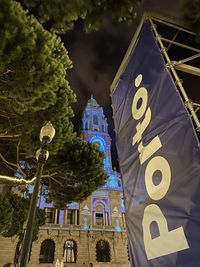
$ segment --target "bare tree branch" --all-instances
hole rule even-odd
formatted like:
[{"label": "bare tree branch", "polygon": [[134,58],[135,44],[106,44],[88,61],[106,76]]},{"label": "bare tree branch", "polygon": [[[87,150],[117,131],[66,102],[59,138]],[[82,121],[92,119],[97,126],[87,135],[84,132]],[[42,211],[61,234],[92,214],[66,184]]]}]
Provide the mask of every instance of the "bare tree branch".
[{"label": "bare tree branch", "polygon": [[60,185],[61,186],[63,186],[63,184],[51,176],[48,177],[50,178]]},{"label": "bare tree branch", "polygon": [[10,166],[12,166],[16,168],[18,168],[18,165],[13,163],[6,160],[0,152],[0,157],[3,161],[5,163]]}]

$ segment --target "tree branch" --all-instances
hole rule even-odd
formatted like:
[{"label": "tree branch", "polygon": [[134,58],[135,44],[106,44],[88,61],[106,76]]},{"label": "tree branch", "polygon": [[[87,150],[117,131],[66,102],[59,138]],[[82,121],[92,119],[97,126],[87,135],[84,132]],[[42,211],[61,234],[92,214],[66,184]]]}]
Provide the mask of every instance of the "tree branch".
[{"label": "tree branch", "polygon": [[17,164],[15,164],[6,160],[0,152],[0,157],[3,161],[4,162],[7,164],[16,168],[18,168]]},{"label": "tree branch", "polygon": [[0,138],[3,139],[9,138],[14,139],[12,138],[17,138],[21,135],[17,134],[8,135],[6,131],[5,133],[1,134],[3,133],[0,133]]},{"label": "tree branch", "polygon": [[20,140],[17,145],[17,165],[18,169],[23,176],[24,177],[26,177],[26,175],[24,171],[22,169],[19,163],[19,150]]},{"label": "tree branch", "polygon": [[61,186],[63,186],[63,184],[62,183],[58,181],[54,178],[51,176],[48,177],[51,178],[53,180]]}]

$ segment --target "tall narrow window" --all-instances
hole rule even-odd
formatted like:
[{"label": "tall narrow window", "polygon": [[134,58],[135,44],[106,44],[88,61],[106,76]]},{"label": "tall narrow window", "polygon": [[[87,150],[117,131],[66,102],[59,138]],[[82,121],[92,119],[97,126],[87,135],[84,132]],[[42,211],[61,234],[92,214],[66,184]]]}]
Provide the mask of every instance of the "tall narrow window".
[{"label": "tall narrow window", "polygon": [[79,225],[79,210],[77,210],[77,225]]},{"label": "tall narrow window", "polygon": [[39,262],[42,263],[53,263],[54,259],[55,248],[55,244],[53,240],[49,239],[47,239],[43,241],[41,245],[40,251]]},{"label": "tall narrow window", "polygon": [[76,258],[77,246],[75,241],[73,240],[67,240],[64,245],[64,254],[63,256],[64,262],[69,263],[76,263]]},{"label": "tall narrow window", "polygon": [[45,209],[46,221],[44,222],[49,223],[55,223],[55,209],[53,208],[47,208]]},{"label": "tall narrow window", "polygon": [[77,209],[67,209],[67,211],[66,224],[71,224],[78,225],[79,223],[79,210]]},{"label": "tall narrow window", "polygon": [[93,123],[96,125],[98,125],[98,119],[97,115],[94,115],[93,119]]},{"label": "tall narrow window", "polygon": [[96,212],[96,225],[104,225],[104,218],[103,213],[100,213]]},{"label": "tall narrow window", "polygon": [[99,240],[96,245],[96,258],[97,262],[109,262],[111,261],[110,256],[110,247],[108,242],[104,240]]},{"label": "tall narrow window", "polygon": [[106,215],[105,208],[104,204],[100,202],[97,202],[95,208],[94,224],[97,225],[105,225],[107,224],[105,216]]},{"label": "tall narrow window", "polygon": [[85,129],[88,130],[89,128],[89,123],[87,121],[85,124]]},{"label": "tall narrow window", "polygon": [[74,210],[68,209],[67,214],[67,224],[74,224]]},{"label": "tall narrow window", "polygon": [[122,187],[121,180],[122,179],[118,179],[118,187],[121,188]]}]

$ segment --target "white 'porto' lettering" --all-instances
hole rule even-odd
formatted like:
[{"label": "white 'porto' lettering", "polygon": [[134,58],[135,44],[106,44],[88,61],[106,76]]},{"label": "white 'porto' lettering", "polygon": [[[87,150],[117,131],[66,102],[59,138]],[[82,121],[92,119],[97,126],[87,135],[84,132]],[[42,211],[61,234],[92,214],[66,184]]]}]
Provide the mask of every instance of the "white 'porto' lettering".
[{"label": "white 'porto' lettering", "polygon": [[142,140],[138,146],[138,150],[140,154],[139,157],[141,166],[147,159],[148,159],[158,150],[162,147],[162,145],[159,137],[158,136],[154,137],[146,146],[143,146],[143,144]]},{"label": "white 'porto' lettering", "polygon": [[[169,188],[171,180],[171,170],[169,165],[166,159],[160,156],[157,156],[153,158],[148,162],[145,172],[145,183],[147,191],[150,197],[154,200],[159,200],[163,198],[166,194]],[[159,184],[158,185],[154,185],[153,180],[153,175],[156,171],[160,171],[162,175],[162,177]]]},{"label": "white 'porto' lettering", "polygon": [[[146,109],[148,98],[148,94],[146,88],[142,87],[136,92],[136,93],[133,100],[132,105],[132,115],[135,120],[138,120],[143,116]],[[141,104],[139,108],[138,107],[138,103],[141,98],[142,103],[141,101]]]},{"label": "white 'porto' lettering", "polygon": [[140,141],[142,137],[142,135],[145,130],[148,126],[151,120],[151,112],[150,108],[148,108],[146,114],[145,112],[145,116],[141,124],[140,122],[139,122],[136,127],[137,132],[136,133],[133,138],[132,143],[132,145],[134,145]]},{"label": "white 'porto' lettering", "polygon": [[143,76],[142,78],[142,74],[140,74],[136,77],[135,82],[135,87],[139,87],[141,83]]},{"label": "white 'porto' lettering", "polygon": [[[154,259],[155,258],[173,253],[179,251],[189,248],[189,246],[186,238],[184,232],[183,227],[180,227],[174,230],[170,231],[168,229],[167,222],[161,210],[158,206],[154,204],[150,204],[145,208],[144,213],[142,224],[143,226],[143,233],[145,250],[147,255],[148,260]],[[150,226],[152,222],[156,222],[159,232],[159,236],[155,238],[152,238],[150,230]]]},{"label": "white 'porto' lettering", "polygon": [[[148,260],[173,253],[181,250],[188,249],[189,246],[182,226],[171,231],[168,230],[167,220],[158,205],[154,204],[149,204],[144,210],[143,220],[142,221],[144,244],[145,249]],[[148,101],[148,90],[144,87],[140,87],[135,94],[132,104],[132,118],[139,121],[144,116],[143,121],[138,123],[136,127],[136,133],[132,139],[132,145],[134,146],[138,143],[139,160],[141,165],[154,155],[158,150],[162,148],[162,144],[158,135],[153,138],[147,145],[143,146],[142,136],[149,125],[151,121],[151,111],[150,107],[147,107]],[[169,163],[164,157],[158,156],[153,156],[147,164],[145,171],[145,182],[147,193],[152,200],[157,201],[165,197],[170,186],[171,178],[171,171]],[[150,230],[150,226],[152,222],[156,222],[160,234],[157,238],[152,238]],[[157,170],[161,173],[161,178],[156,186],[153,182],[153,176]],[[139,87],[142,81],[143,76],[140,73],[135,80],[135,86]],[[140,99],[141,101],[139,106]]]}]

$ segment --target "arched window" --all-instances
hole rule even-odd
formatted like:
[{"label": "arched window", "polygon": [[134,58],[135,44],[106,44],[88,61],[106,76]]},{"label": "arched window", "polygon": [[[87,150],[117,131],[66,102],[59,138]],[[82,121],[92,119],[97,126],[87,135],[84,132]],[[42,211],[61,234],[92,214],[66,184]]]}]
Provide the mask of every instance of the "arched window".
[{"label": "arched window", "polygon": [[40,251],[39,262],[42,263],[53,263],[54,259],[55,247],[55,243],[54,241],[50,239],[47,239],[43,241],[41,245]]},{"label": "arched window", "polygon": [[110,256],[110,247],[108,242],[104,240],[99,240],[96,245],[96,258],[97,262],[109,262],[111,261]]},{"label": "arched window", "polygon": [[94,115],[93,119],[93,123],[96,125],[98,125],[98,116],[96,115]]},{"label": "arched window", "polygon": [[76,242],[73,240],[67,240],[64,245],[64,252],[63,259],[64,257],[64,262],[69,263],[76,263],[76,259],[77,247]]}]

